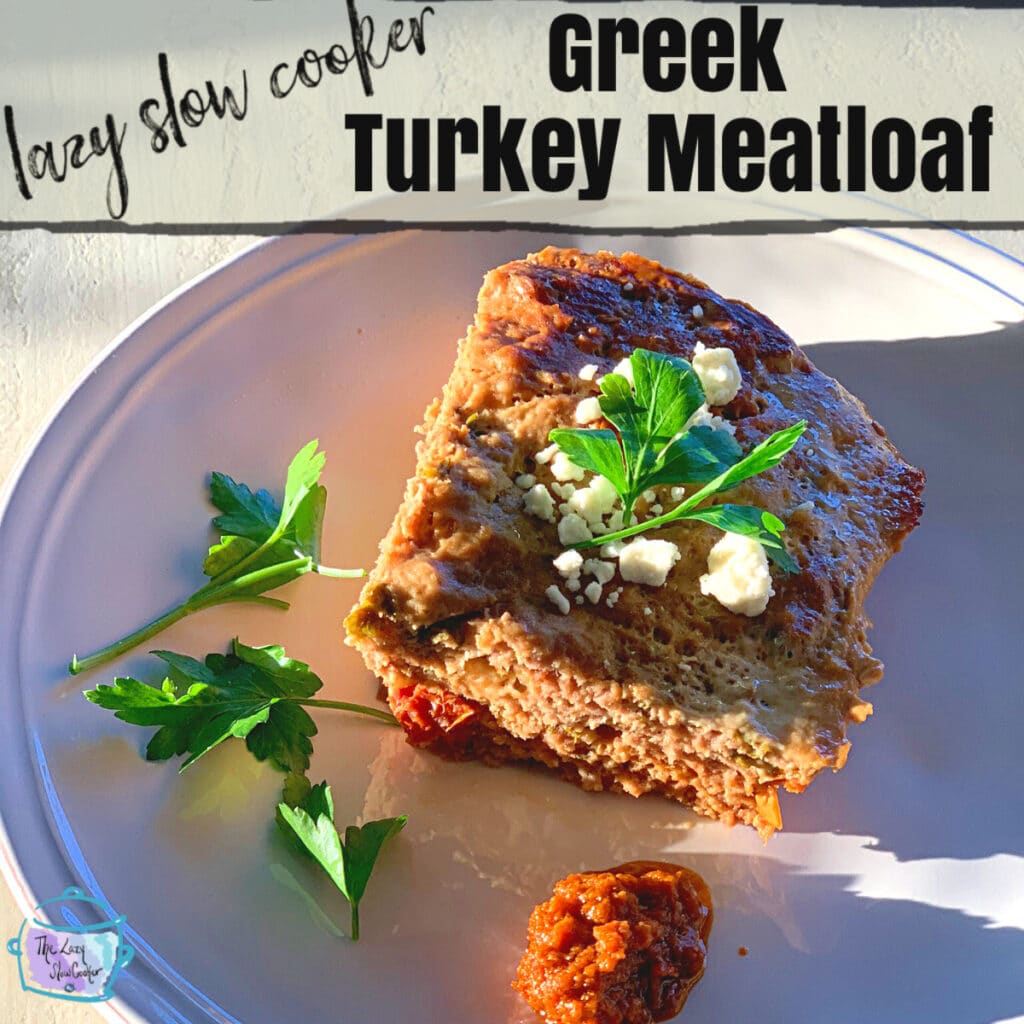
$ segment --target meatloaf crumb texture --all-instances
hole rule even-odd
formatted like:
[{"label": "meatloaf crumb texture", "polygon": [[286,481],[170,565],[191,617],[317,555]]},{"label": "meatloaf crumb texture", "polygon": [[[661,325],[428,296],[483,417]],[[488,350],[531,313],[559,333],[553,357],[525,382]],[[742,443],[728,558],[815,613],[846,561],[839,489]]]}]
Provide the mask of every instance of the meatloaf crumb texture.
[{"label": "meatloaf crumb texture", "polygon": [[[924,475],[904,461],[858,400],[820,371],[776,325],[743,302],[723,299],[699,281],[636,255],[549,248],[486,274],[477,311],[441,399],[428,408],[413,478],[357,605],[346,621],[348,639],[383,683],[389,703],[413,742],[448,757],[543,763],[585,788],[664,794],[728,824],[745,821],[766,836],[781,825],[776,789],[799,792],[824,768],[840,769],[848,755],[847,724],[863,721],[871,709],[859,691],[882,676],[866,639],[864,600],[880,569],[919,520]],[[520,473],[551,483],[549,467],[534,461],[553,428],[572,425],[576,404],[598,390],[578,373],[588,363],[606,373],[638,347],[691,359],[696,343],[732,348],[744,379],[738,396],[715,412],[731,422],[743,451],[801,418],[810,426],[780,465],[740,485],[721,499],[766,508],[786,521],[785,541],[801,572],[773,578],[774,593],[764,614],[751,618],[731,612],[699,589],[709,549],[721,534],[709,524],[678,523],[656,533],[678,545],[682,556],[662,588],[627,584],[615,605],[585,603],[562,616],[544,593],[558,578],[551,561],[561,550],[554,525],[525,513]]]},{"label": "meatloaf crumb texture", "polygon": [[713,919],[710,893],[700,876],[682,867],[655,862],[634,862],[605,871],[574,874],[556,883],[551,899],[535,908],[529,921],[526,952],[520,962],[514,986],[541,1018],[551,1024],[650,1024],[675,1017],[704,971],[707,942]]}]

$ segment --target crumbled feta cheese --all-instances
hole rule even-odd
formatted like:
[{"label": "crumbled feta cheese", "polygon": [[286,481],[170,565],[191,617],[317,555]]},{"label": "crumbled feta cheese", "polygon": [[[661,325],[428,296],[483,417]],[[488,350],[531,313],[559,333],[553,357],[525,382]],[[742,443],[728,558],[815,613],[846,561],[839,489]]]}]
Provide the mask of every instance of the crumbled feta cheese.
[{"label": "crumbled feta cheese", "polygon": [[623,549],[624,545],[622,541],[613,541],[602,545],[600,552],[602,557],[615,559],[619,557]]},{"label": "crumbled feta cheese", "polygon": [[572,498],[576,490],[575,486],[570,483],[562,483],[556,482],[551,485],[551,490],[559,497],[566,501]]},{"label": "crumbled feta cheese", "polygon": [[543,465],[547,464],[560,450],[556,444],[552,444],[538,452],[534,459],[538,464]]},{"label": "crumbled feta cheese", "polygon": [[584,601],[583,595],[577,595],[574,599],[576,605],[583,605]]},{"label": "crumbled feta cheese", "polygon": [[525,507],[527,512],[549,522],[554,522],[555,518],[554,512],[555,506],[553,497],[544,485],[538,483],[529,489],[524,496]]},{"label": "crumbled feta cheese", "polygon": [[765,611],[769,598],[774,595],[766,553],[762,545],[755,539],[727,532],[711,549],[708,556],[708,573],[700,576],[700,589],[703,594],[715,597],[719,602],[732,611],[749,616],[757,616]]},{"label": "crumbled feta cheese", "polygon": [[649,606],[645,606],[642,613],[646,616],[649,616],[653,614],[652,610]]},{"label": "crumbled feta cheese", "polygon": [[592,529],[601,521],[602,517],[611,513],[618,498],[613,484],[602,475],[595,475],[587,487],[577,489],[569,501],[572,509],[588,522]]},{"label": "crumbled feta cheese", "polygon": [[528,490],[536,484],[536,477],[531,474],[521,474],[515,478],[515,485],[524,490]]},{"label": "crumbled feta cheese", "polygon": [[599,399],[595,397],[589,397],[580,401],[577,406],[575,413],[575,419],[578,424],[584,425],[601,419],[603,415],[600,404]]},{"label": "crumbled feta cheese", "polygon": [[609,532],[616,532],[624,528],[623,515],[623,509],[616,509],[608,519],[607,526]]},{"label": "crumbled feta cheese", "polygon": [[706,403],[698,408],[686,423],[685,430],[697,426],[707,426],[715,430],[721,430],[733,435],[737,431],[733,424],[716,415],[711,414],[709,407]]},{"label": "crumbled feta cheese", "polygon": [[583,557],[577,550],[566,550],[553,560],[554,567],[563,577],[570,578],[580,574],[583,563]]},{"label": "crumbled feta cheese", "polygon": [[632,364],[628,356],[616,364],[612,372],[626,378],[631,385],[634,385],[633,371]]},{"label": "crumbled feta cheese", "polygon": [[707,348],[699,341],[695,347],[692,363],[704,389],[708,404],[714,406],[725,405],[736,397],[742,383],[742,377],[732,349],[724,347]]},{"label": "crumbled feta cheese", "polygon": [[695,317],[703,317],[704,313],[703,309],[701,305],[697,304],[692,307],[690,313]]},{"label": "crumbled feta cheese", "polygon": [[671,500],[674,502],[681,502],[685,497],[685,488],[681,486],[673,486],[670,492]]},{"label": "crumbled feta cheese", "polygon": [[593,381],[597,373],[599,368],[597,364],[585,364],[580,370],[578,375],[581,380],[588,381]]},{"label": "crumbled feta cheese", "polygon": [[566,588],[572,592],[578,592],[581,588],[581,582],[578,575],[568,579],[566,583]]},{"label": "crumbled feta cheese", "polygon": [[660,516],[664,511],[663,506],[659,503],[656,502],[650,506],[650,512],[655,516]]},{"label": "crumbled feta cheese", "polygon": [[652,489],[647,489],[641,494],[644,500],[649,503],[653,503],[656,499],[657,496],[655,491]]},{"label": "crumbled feta cheese", "polygon": [[558,534],[560,542],[566,546],[592,539],[592,534],[585,521],[579,516],[574,513],[570,513],[562,518],[558,524]]},{"label": "crumbled feta cheese", "polygon": [[620,587],[611,592],[606,599],[606,604],[610,609],[616,604],[621,596],[622,588]]},{"label": "crumbled feta cheese", "polygon": [[551,472],[555,479],[562,482],[582,480],[586,472],[580,467],[571,462],[564,452],[560,450],[552,458],[550,466]]},{"label": "crumbled feta cheese", "polygon": [[595,605],[600,601],[603,589],[601,583],[594,581],[587,585],[584,591],[585,598]]},{"label": "crumbled feta cheese", "polygon": [[613,562],[603,561],[596,559],[586,559],[583,564],[583,572],[594,577],[599,584],[603,585],[609,582],[615,575],[616,568]]},{"label": "crumbled feta cheese", "polygon": [[568,615],[570,608],[570,603],[557,585],[553,584],[546,589],[545,593],[547,597],[563,615]]},{"label": "crumbled feta cheese", "polygon": [[625,580],[655,586],[663,586],[669,571],[681,557],[679,549],[674,543],[663,540],[655,540],[639,537],[629,543],[623,548],[619,558],[620,572]]}]

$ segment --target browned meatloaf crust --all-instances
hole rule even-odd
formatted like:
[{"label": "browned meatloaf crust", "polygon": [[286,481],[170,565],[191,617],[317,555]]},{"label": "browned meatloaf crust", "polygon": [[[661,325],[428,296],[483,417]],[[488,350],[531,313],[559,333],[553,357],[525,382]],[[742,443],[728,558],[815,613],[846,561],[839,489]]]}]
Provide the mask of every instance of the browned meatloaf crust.
[{"label": "browned meatloaf crust", "polygon": [[[871,713],[859,690],[882,676],[866,639],[865,598],[880,569],[919,521],[924,474],[905,462],[858,400],[821,372],[775,324],[743,302],[723,299],[697,280],[638,256],[550,248],[489,272],[479,294],[478,309],[442,397],[428,408],[414,476],[347,627],[349,640],[379,679],[411,742],[450,757],[541,762],[588,789],[662,793],[726,823],[748,822],[765,835],[781,826],[776,789],[801,790],[824,768],[840,769],[847,756],[846,725]],[[527,472],[548,483],[550,469],[534,462],[553,427],[572,425],[576,404],[598,388],[577,375],[585,363],[606,373],[638,346],[690,359],[696,342],[733,349],[744,380],[738,396],[718,412],[733,423],[743,451],[802,417],[810,424],[802,440],[779,466],[734,488],[722,500],[765,507],[786,521],[785,545],[801,566],[796,576],[773,575],[774,596],[760,617],[735,614],[699,589],[709,549],[723,535],[710,525],[682,522],[652,534],[677,543],[682,556],[661,589],[628,583],[614,607],[586,602],[561,615],[544,593],[558,578],[551,561],[561,550],[554,525],[527,514],[516,476]]]}]

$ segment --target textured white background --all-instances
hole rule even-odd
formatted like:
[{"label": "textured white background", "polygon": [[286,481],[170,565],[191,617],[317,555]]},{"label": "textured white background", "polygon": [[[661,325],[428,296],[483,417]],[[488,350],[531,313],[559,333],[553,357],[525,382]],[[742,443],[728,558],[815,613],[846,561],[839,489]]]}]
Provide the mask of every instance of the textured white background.
[{"label": "textured white background", "polygon": [[[482,102],[502,102],[524,114],[609,113],[638,106],[636,75],[627,74],[617,98],[568,100],[555,94],[543,74],[532,82],[522,69],[543,67],[543,46],[550,8],[538,3],[437,4],[441,16],[428,29],[428,58],[400,58],[378,76],[379,91],[372,106],[360,98],[353,74],[295,100],[284,115],[262,93],[244,125],[198,129],[188,152],[154,158],[140,144],[129,150],[132,178],[131,219],[216,219],[319,215],[341,209],[349,196],[347,152],[332,128],[349,108],[474,115]],[[80,9],[49,0],[4,6],[0,61],[3,102],[14,102],[25,133],[64,133],[87,126],[109,108],[128,118],[135,103],[154,89],[156,51],[166,48],[183,71],[230,80],[243,65],[251,68],[250,88],[262,90],[264,69],[309,45],[327,44],[343,35],[340,5],[320,0],[258,4],[237,0],[211,6],[191,0],[162,8],[101,1]],[[4,478],[71,383],[111,338],[168,292],[253,241],[244,236],[58,235],[35,230],[0,234],[0,478]],[[994,181],[1018,189],[1024,107],[1006,86],[1021,80],[1024,13],[781,8],[787,19],[787,44],[781,49],[790,95],[772,98],[728,95],[702,108],[734,113],[812,110],[820,102],[876,100],[882,113],[931,114],[966,111],[973,102],[993,102],[1000,120]],[[32,204],[24,204],[12,189],[6,164],[0,161],[0,218],[100,218],[106,171],[87,170],[73,186],[44,190]],[[98,1019],[94,1010],[21,994],[13,960],[0,964],[0,1024],[87,1024]],[[0,939],[16,933],[23,916],[5,891],[0,898]],[[647,210],[651,225],[684,219],[689,212],[677,201]],[[982,237],[1024,257],[1024,233],[988,232]],[[994,194],[982,216],[1019,218],[1007,195]],[[951,218],[970,214],[954,196],[938,212]],[[634,14],[652,17],[663,4],[631,4]],[[411,14],[419,5],[399,4],[387,9]],[[438,209],[419,196],[417,211]],[[687,5],[687,18],[701,14],[701,5]],[[398,215],[416,213],[405,204]]]}]

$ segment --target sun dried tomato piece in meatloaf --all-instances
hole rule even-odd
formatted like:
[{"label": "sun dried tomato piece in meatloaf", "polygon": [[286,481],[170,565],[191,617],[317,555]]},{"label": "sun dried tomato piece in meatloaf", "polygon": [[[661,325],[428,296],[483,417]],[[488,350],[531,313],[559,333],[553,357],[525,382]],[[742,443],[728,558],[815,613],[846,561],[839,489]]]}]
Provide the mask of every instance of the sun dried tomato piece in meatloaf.
[{"label": "sun dried tomato piece in meatloaf", "polygon": [[[742,302],[724,299],[698,281],[638,256],[550,248],[487,273],[475,316],[441,400],[429,408],[413,477],[361,597],[346,623],[349,640],[384,684],[390,704],[415,741],[449,757],[540,762],[586,788],[662,793],[726,823],[747,822],[766,835],[781,825],[776,788],[800,791],[824,768],[840,769],[848,753],[847,726],[871,712],[859,691],[882,676],[866,639],[864,600],[878,572],[919,520],[924,474],[905,462],[859,401],[825,374],[771,321]],[[801,572],[773,578],[774,593],[764,613],[753,618],[730,611],[699,588],[710,548],[722,535],[711,525],[682,521],[652,535],[676,543],[681,555],[663,587],[625,584],[617,603],[584,601],[562,614],[545,592],[563,581],[551,564],[562,549],[554,525],[526,512],[520,474],[551,483],[551,466],[536,460],[554,427],[572,426],[579,400],[597,394],[597,383],[578,374],[588,364],[605,374],[637,347],[692,358],[695,344],[732,349],[743,377],[739,394],[717,413],[731,423],[743,451],[801,418],[810,423],[806,435],[778,466],[730,490],[724,501],[761,506],[786,521],[785,543]]]}]

